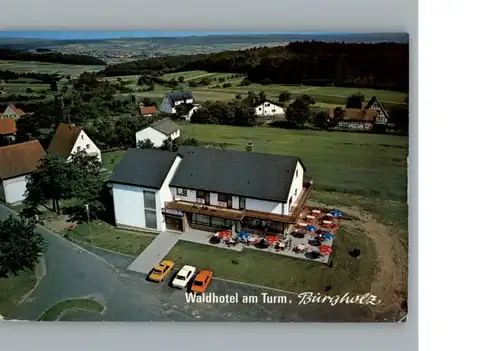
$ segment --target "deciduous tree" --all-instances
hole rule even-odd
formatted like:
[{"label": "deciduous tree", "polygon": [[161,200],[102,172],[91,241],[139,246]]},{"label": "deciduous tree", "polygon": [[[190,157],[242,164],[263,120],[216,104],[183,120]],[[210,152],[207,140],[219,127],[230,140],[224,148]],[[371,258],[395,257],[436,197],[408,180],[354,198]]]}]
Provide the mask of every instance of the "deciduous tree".
[{"label": "deciduous tree", "polygon": [[11,276],[16,276],[21,272],[27,270],[33,270],[45,251],[46,246],[42,237],[39,233],[35,232],[35,222],[23,218],[17,219],[11,216],[7,219],[0,222],[0,278],[7,278]]}]

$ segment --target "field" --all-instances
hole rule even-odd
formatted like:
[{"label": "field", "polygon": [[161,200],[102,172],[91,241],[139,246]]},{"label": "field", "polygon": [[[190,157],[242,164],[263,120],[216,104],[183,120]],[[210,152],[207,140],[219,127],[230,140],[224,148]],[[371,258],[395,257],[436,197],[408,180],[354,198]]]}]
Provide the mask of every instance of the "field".
[{"label": "field", "polygon": [[316,131],[310,130],[286,130],[267,127],[259,127],[251,128],[215,125],[183,124],[183,137],[194,137],[201,141],[227,143],[229,148],[233,149],[244,150],[248,142],[253,142],[255,152],[264,152],[299,156],[306,165],[308,174],[314,179],[315,189],[359,195],[393,198],[402,201],[406,201],[407,184],[406,180],[407,172],[408,138],[389,135]]},{"label": "field", "polygon": [[39,62],[19,61],[10,61],[0,60],[0,70],[8,70],[19,73],[23,73],[32,72],[49,74],[58,73],[62,75],[78,76],[82,73],[86,71],[98,71],[104,68],[103,66],[93,66],[77,65],[73,65],[50,63]]},{"label": "field", "polygon": [[[281,92],[288,91],[293,99],[301,95],[306,94],[312,97],[316,102],[315,107],[328,108],[332,105],[344,105],[347,97],[357,92],[363,93],[365,97],[365,101],[369,100],[372,96],[376,96],[378,100],[386,105],[403,104],[408,94],[399,92],[383,90],[367,89],[348,88],[329,86],[320,87],[316,86],[298,85],[280,85],[272,84],[268,85],[252,84],[245,86],[239,86],[244,77],[231,78],[232,74],[228,73],[212,73],[204,71],[191,71],[185,72],[166,74],[161,78],[168,80],[177,78],[181,76],[185,78],[186,83],[192,80],[199,80],[205,77],[209,77],[215,80],[207,86],[200,86],[192,88],[185,87],[194,93],[195,98],[198,102],[202,102],[210,100],[229,100],[234,99],[236,95],[246,95],[249,91],[260,92],[262,91],[266,93],[267,97],[277,101],[278,97]],[[161,98],[172,89],[155,84],[154,90],[146,92],[138,92],[134,94],[141,97],[149,97],[155,99]],[[123,76],[121,77],[105,78],[112,81],[119,78],[128,83],[131,88],[139,88],[137,85],[138,76]],[[231,83],[230,87],[222,88],[223,83]],[[224,78],[225,82],[219,82],[218,78]]]}]

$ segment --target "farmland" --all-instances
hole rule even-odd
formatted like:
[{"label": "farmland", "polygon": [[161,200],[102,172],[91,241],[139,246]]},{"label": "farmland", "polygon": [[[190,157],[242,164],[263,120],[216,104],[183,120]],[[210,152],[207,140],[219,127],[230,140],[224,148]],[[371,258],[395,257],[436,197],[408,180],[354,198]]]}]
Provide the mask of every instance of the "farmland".
[{"label": "farmland", "polygon": [[0,60],[0,70],[9,70],[17,73],[38,72],[36,73],[50,74],[57,73],[63,75],[77,76],[86,71],[99,71],[105,67],[99,66],[69,65],[65,64],[61,64],[38,62],[14,61],[10,61]]},{"label": "farmland", "polygon": [[[404,93],[384,90],[349,88],[330,86],[284,85],[269,84],[271,85],[253,84],[243,86],[239,85],[244,77],[232,78],[230,73],[212,73],[204,71],[189,71],[167,74],[161,77],[166,80],[177,79],[182,76],[185,82],[194,81],[207,77],[213,80],[211,84],[204,86],[198,86],[193,88],[185,87],[192,91],[197,101],[202,102],[210,100],[230,100],[235,98],[238,94],[244,95],[250,91],[259,92],[264,91],[269,99],[277,100],[281,92],[288,91],[293,99],[301,95],[306,94],[312,97],[316,102],[315,107],[328,108],[332,105],[341,105],[345,104],[346,98],[356,92],[361,92],[367,100],[374,96],[381,102],[387,105],[403,104],[408,95]],[[159,85],[155,85],[153,91],[148,91],[133,93],[137,96],[142,97],[148,97],[156,100],[162,98],[171,88],[166,87]],[[137,83],[139,76],[123,76],[121,77],[105,78],[111,81],[120,79],[129,84],[130,88],[138,88]],[[230,87],[221,87],[225,83],[231,83]],[[219,82],[219,79],[224,79],[224,82]]]}]

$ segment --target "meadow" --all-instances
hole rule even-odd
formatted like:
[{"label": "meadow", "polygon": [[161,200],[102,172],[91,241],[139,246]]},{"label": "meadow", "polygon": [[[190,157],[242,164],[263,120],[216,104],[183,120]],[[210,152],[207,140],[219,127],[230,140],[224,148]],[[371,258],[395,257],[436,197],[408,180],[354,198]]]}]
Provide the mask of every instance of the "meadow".
[{"label": "meadow", "polygon": [[253,143],[255,152],[263,152],[299,156],[305,164],[308,175],[314,179],[315,189],[325,191],[346,193],[365,196],[385,197],[405,201],[407,189],[407,168],[408,138],[399,136],[356,133],[318,131],[312,130],[287,130],[268,127],[257,127],[251,128],[215,125],[189,124],[182,124],[183,137],[194,137],[202,142],[215,143],[225,143],[229,149],[245,150],[248,141]]},{"label": "meadow", "polygon": [[0,60],[0,70],[8,70],[19,73],[35,72],[39,73],[48,74],[58,73],[62,75],[78,76],[85,71],[89,72],[102,70],[105,67],[101,66],[71,65],[64,64],[50,63],[40,62],[18,61],[12,61]]}]

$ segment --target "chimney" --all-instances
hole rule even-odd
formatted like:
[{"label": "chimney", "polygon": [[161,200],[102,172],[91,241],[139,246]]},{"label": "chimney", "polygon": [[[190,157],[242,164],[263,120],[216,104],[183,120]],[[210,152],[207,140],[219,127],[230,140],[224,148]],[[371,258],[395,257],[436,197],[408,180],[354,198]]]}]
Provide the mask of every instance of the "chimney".
[{"label": "chimney", "polygon": [[249,142],[246,147],[246,151],[248,152],[252,152],[253,150],[253,143],[251,142]]}]

